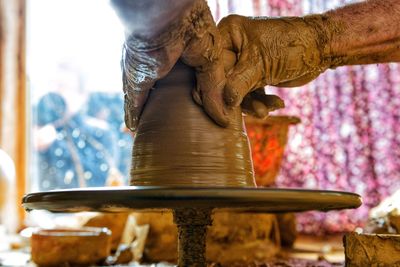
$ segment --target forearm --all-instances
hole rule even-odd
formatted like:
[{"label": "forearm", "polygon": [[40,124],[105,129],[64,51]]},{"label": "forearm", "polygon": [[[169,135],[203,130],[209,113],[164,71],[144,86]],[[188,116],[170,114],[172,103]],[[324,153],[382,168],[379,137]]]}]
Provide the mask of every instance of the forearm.
[{"label": "forearm", "polygon": [[170,27],[177,20],[179,20],[186,11],[191,8],[195,0],[161,0],[111,0],[111,3],[118,16],[121,20],[125,29],[125,33],[127,37],[133,35],[141,39],[151,39],[157,36]]},{"label": "forearm", "polygon": [[324,22],[329,42],[324,54],[325,59],[331,61],[331,67],[335,67],[344,65],[367,64],[389,62],[396,62],[400,61],[400,0],[369,0],[364,2],[346,6],[326,13],[321,16]]}]

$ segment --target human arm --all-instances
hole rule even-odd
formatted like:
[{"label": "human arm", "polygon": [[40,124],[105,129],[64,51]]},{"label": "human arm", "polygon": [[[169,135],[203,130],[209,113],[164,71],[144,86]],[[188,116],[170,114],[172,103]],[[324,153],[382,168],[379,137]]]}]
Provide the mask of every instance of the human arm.
[{"label": "human arm", "polygon": [[222,52],[221,40],[207,4],[204,0],[164,1],[152,0],[148,1],[140,0],[136,1],[120,0],[113,0],[112,4],[123,22],[126,33],[126,40],[122,63],[123,75],[123,88],[125,96],[125,121],[128,128],[134,131],[138,123],[140,115],[150,90],[158,79],[162,78],[169,72],[180,57],[186,64],[195,68],[198,82],[193,94],[195,101],[204,106],[205,111],[219,124],[224,126],[228,124],[228,119],[222,94],[226,79],[220,56]]},{"label": "human arm", "polygon": [[397,0],[370,0],[363,2],[346,6],[339,9],[327,12],[325,16],[329,19],[331,24],[335,25],[335,30],[331,33],[330,50],[328,55],[331,57],[331,67],[347,65],[370,64],[392,62],[400,62],[400,2]]},{"label": "human arm", "polygon": [[303,85],[314,79],[327,69],[347,65],[364,64],[400,61],[400,2],[396,0],[370,0],[324,13],[324,14],[300,17],[264,18],[250,18],[234,15],[223,19],[218,26],[224,41],[224,57],[230,59],[230,63],[225,66],[228,73],[225,98],[229,105],[239,105],[244,97],[250,92],[257,88],[267,85],[286,87],[291,87]]},{"label": "human arm", "polygon": [[[226,126],[229,122],[229,112],[226,107],[223,95],[226,79],[222,57],[222,41],[205,0],[184,0],[180,1],[170,0],[161,1],[157,0],[112,0],[111,3],[122,22],[125,30],[126,39],[124,53],[122,62],[125,118],[125,123],[131,131],[135,131],[137,125],[148,95],[149,91],[157,80],[162,78],[169,72],[180,57],[186,64],[195,68],[197,79],[197,85],[193,92],[193,98],[198,104],[203,106],[208,115],[219,125]],[[264,91],[260,89],[248,95],[243,102],[242,109],[245,113],[254,115],[258,117],[264,117],[271,111],[283,107],[284,103],[279,97],[272,95],[266,95]]]}]

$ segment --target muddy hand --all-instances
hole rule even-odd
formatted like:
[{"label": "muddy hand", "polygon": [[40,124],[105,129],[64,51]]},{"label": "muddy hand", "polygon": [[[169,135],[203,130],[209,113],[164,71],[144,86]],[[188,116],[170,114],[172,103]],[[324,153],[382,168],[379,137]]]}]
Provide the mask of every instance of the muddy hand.
[{"label": "muddy hand", "polygon": [[[261,87],[247,93],[242,100],[241,104],[242,112],[249,115],[262,119],[268,117],[270,112],[280,109],[285,107],[284,101],[279,97],[275,95],[266,94],[265,89]],[[236,64],[237,59],[235,53],[226,49],[223,51],[224,67],[226,73],[230,73]]]},{"label": "muddy hand", "polygon": [[242,112],[248,115],[263,119],[269,116],[269,113],[278,109],[284,108],[285,106],[284,101],[279,97],[275,95],[270,95],[265,93],[265,88],[259,88],[247,94],[243,99],[241,104]]},{"label": "muddy hand", "polygon": [[[312,17],[296,18],[250,18],[236,15],[232,15],[223,19],[218,26],[223,41],[224,57],[229,57],[231,61],[225,62],[225,69],[228,70],[227,77],[227,83],[224,90],[224,97],[229,106],[239,106],[243,101],[246,107],[254,106],[248,93],[268,85],[290,87],[302,85],[312,80],[328,68],[328,63],[324,62],[321,49],[322,45],[318,41],[319,34],[318,27],[314,22]],[[275,98],[263,96],[262,100],[273,103],[278,107],[284,104]],[[262,93],[259,89],[257,96],[259,101]],[[268,106],[262,112],[267,112]]]},{"label": "muddy hand", "polygon": [[[148,96],[156,81],[166,76],[180,57],[187,64],[195,68],[198,83],[193,95],[196,102],[202,105],[209,116],[217,123],[222,126],[226,126],[229,122],[222,95],[225,85],[225,75],[220,56],[222,52],[222,43],[206,2],[202,0],[193,0],[183,13],[160,32],[157,36],[147,37],[133,33],[127,37],[122,61],[123,77],[123,88],[125,96],[125,122],[130,131],[135,131]],[[169,12],[165,11],[164,15],[173,12],[177,13],[176,9]]]},{"label": "muddy hand", "polygon": [[125,46],[124,53],[122,61],[123,79],[124,103],[125,119],[126,126],[132,131],[136,130],[142,111],[150,91],[157,80],[165,76],[172,68],[183,51],[183,47],[182,43],[176,43],[168,44],[153,50],[148,50],[145,48],[137,47],[134,45],[137,40],[127,39]]},{"label": "muddy hand", "polygon": [[182,56],[182,60],[188,65],[194,67],[196,71],[197,86],[192,93],[194,100],[200,105],[202,105],[207,114],[220,126],[227,126],[229,123],[227,107],[223,98],[223,93],[226,81],[222,56],[222,41],[210,11],[207,5],[204,1],[199,1],[200,14],[193,22],[191,26],[192,30],[190,31],[192,35],[188,43]]}]

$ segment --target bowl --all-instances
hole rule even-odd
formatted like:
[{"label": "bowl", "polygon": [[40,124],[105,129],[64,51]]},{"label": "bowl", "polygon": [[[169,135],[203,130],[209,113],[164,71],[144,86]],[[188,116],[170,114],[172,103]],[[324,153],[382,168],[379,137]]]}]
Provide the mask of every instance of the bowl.
[{"label": "bowl", "polygon": [[110,255],[111,247],[111,232],[108,228],[87,227],[76,229],[39,229],[31,234],[31,256],[33,262],[40,266],[62,266],[66,265],[79,266],[86,266],[102,262]]}]

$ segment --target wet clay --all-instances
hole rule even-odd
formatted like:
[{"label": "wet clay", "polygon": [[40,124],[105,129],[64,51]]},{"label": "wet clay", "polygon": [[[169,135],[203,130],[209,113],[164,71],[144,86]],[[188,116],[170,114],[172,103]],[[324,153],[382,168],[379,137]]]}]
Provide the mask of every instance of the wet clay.
[{"label": "wet clay", "polygon": [[157,82],[154,89],[150,93],[139,123],[133,146],[131,176],[131,185],[138,186],[183,186],[196,187],[200,186],[235,187],[251,187],[255,186],[248,139],[245,131],[240,107],[235,109],[228,128],[217,126],[193,100],[191,92],[196,84],[194,70],[179,61],[169,74],[163,79]]},{"label": "wet clay", "polygon": [[249,92],[266,85],[273,85],[283,87],[291,87],[304,85],[317,77],[327,69],[345,65],[368,64],[400,61],[399,39],[400,33],[399,19],[400,5],[398,0],[376,1],[371,0],[351,5],[321,14],[312,15],[301,17],[247,17],[236,15],[231,15],[222,19],[218,26],[224,45],[225,68],[228,73],[225,95],[226,101],[238,105]]},{"label": "wet clay", "polygon": [[[224,107],[223,96],[222,92],[225,84],[225,74],[221,57],[222,51],[222,43],[210,10],[205,0],[194,0],[185,8],[178,8],[179,15],[174,3],[164,9],[161,13],[156,27],[152,28],[153,22],[144,27],[148,29],[142,32],[134,31],[129,33],[125,42],[122,61],[123,79],[123,88],[125,95],[125,121],[128,128],[135,131],[144,105],[148,96],[149,90],[153,87],[155,82],[168,74],[179,58],[192,67],[196,68],[198,81],[195,93],[197,102],[202,105],[207,113],[220,125],[225,126],[228,120]],[[144,11],[152,12],[151,5],[158,5],[154,1],[138,8],[133,4],[118,0],[114,0],[115,7],[125,25],[126,30],[130,29],[135,20],[130,21],[134,14]]]},{"label": "wet clay", "polygon": [[354,232],[345,235],[343,240],[345,251],[345,266],[348,267],[371,266],[400,266],[400,235],[390,234],[359,234]]},{"label": "wet clay", "polygon": [[222,20],[218,25],[222,38],[225,42],[224,48],[228,51],[233,52],[237,55],[235,62],[227,62],[225,67],[228,73],[226,97],[235,103],[241,100],[248,92],[267,85],[284,86],[299,86],[312,80],[330,67],[330,58],[324,58],[329,45],[329,32],[322,21],[323,16],[291,17],[270,18],[266,17],[247,17],[236,15],[230,15]]}]

